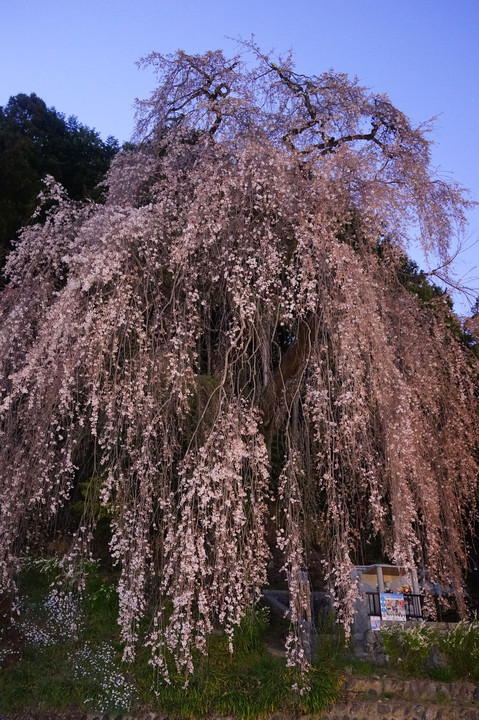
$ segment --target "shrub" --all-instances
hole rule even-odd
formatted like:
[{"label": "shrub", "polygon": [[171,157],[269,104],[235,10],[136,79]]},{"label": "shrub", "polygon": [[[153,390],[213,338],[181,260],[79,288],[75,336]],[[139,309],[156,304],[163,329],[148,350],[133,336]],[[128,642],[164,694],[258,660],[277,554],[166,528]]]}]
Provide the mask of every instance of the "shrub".
[{"label": "shrub", "polygon": [[337,622],[334,613],[320,615],[317,622],[317,642],[316,653],[319,662],[334,662],[339,659],[346,649],[346,640],[344,627]]},{"label": "shrub", "polygon": [[[400,669],[402,673],[408,676],[414,676],[427,674],[438,679],[451,680],[460,678],[479,682],[479,623],[477,619],[471,622],[462,621],[444,630],[436,627],[428,627],[425,623],[403,626],[395,625],[382,629],[381,634],[385,652],[388,656],[391,664]],[[445,665],[439,668],[430,667],[430,659],[439,653]]]},{"label": "shrub", "polygon": [[447,660],[447,663],[456,677],[460,677],[467,678],[475,682],[479,682],[479,621],[476,619],[472,622],[461,621],[444,633],[438,632],[436,634],[435,642],[439,650],[443,653]]},{"label": "shrub", "polygon": [[392,664],[400,669],[402,673],[408,676],[415,676],[423,673],[425,664],[430,654],[430,632],[423,623],[404,626],[394,624],[381,630],[381,634],[385,653]]}]

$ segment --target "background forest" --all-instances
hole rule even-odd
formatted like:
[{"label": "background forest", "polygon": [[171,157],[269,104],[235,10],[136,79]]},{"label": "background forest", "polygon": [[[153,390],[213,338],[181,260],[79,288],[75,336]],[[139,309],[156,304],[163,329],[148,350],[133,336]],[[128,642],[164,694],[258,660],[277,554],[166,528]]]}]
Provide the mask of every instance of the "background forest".
[{"label": "background forest", "polygon": [[18,230],[29,222],[37,204],[37,197],[42,187],[44,175],[52,175],[64,186],[73,200],[97,200],[100,194],[99,183],[103,178],[115,154],[119,149],[117,141],[111,136],[104,143],[97,132],[83,125],[73,115],[67,119],[53,108],[48,108],[44,101],[33,93],[29,95],[21,93],[9,99],[5,107],[0,107],[0,261],[2,266]]}]

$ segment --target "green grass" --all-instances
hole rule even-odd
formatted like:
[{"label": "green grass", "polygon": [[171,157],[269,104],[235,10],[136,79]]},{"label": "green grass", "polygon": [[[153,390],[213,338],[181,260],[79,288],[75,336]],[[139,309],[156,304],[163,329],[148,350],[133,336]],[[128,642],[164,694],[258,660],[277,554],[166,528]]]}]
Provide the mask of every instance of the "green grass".
[{"label": "green grass", "polygon": [[381,675],[387,672],[385,668],[369,660],[348,655],[339,659],[339,664],[344,670],[348,669],[352,674],[359,675],[366,677],[371,677]]},{"label": "green grass", "polygon": [[229,653],[227,637],[215,634],[208,639],[208,656],[196,656],[195,661],[195,672],[189,681],[188,687],[184,689],[184,679],[173,674],[171,686],[158,682],[155,687],[156,695],[154,704],[151,698],[151,671],[147,667],[147,654],[141,655],[136,660],[136,678],[142,679],[141,704],[174,716],[191,717],[204,717],[208,715],[234,715],[248,720],[267,716],[274,712],[287,711],[294,713],[319,713],[338,699],[342,680],[342,672],[333,664],[320,659],[312,668],[308,675],[309,691],[302,695],[292,689],[293,684],[301,680],[293,669],[287,667],[284,659],[272,655],[265,646],[264,638],[269,629],[265,609],[247,613],[236,633],[234,640],[235,650],[233,654]]},{"label": "green grass", "polygon": [[74,678],[65,670],[70,661],[68,648],[55,646],[39,650],[28,648],[24,648],[20,661],[3,669],[0,678],[0,710],[5,712],[22,710],[27,708],[65,710],[75,707],[81,707],[86,689],[75,682]]},{"label": "green grass", "polygon": [[223,715],[235,715],[248,720],[263,717],[278,711],[291,711],[297,713],[318,713],[338,698],[341,681],[340,671],[324,664],[312,668],[308,678],[311,689],[304,696],[292,690],[292,686],[298,679],[294,671],[285,667],[284,660],[271,656],[263,647],[246,654],[240,651],[231,655],[223,638],[215,638],[210,645],[208,658],[198,662],[197,670],[185,690],[182,678],[173,679],[172,685],[157,684],[155,702],[151,703],[151,691],[146,683],[142,705],[157,708],[170,715],[188,717],[204,717],[210,714]]}]

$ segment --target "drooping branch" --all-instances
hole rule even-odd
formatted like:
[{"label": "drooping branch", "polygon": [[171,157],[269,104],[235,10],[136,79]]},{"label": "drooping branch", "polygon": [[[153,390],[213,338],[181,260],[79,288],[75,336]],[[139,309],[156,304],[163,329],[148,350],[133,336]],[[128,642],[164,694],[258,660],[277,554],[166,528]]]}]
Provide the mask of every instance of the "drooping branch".
[{"label": "drooping branch", "polygon": [[[141,109],[140,132],[149,142],[117,156],[108,177],[109,193],[104,206],[72,204],[55,184],[51,185],[46,224],[30,225],[7,265],[10,281],[0,297],[0,580],[10,589],[21,543],[32,546],[42,519],[46,528],[86,482],[92,507],[106,507],[112,520],[111,556],[121,567],[119,592],[122,635],[130,658],[154,589],[156,623],[147,641],[160,672],[168,676],[167,657],[174,656],[179,671],[192,672],[193,647],[205,650],[207,635],[219,624],[231,638],[247,604],[256,601],[266,577],[269,541],[282,555],[282,569],[291,594],[294,622],[289,659],[304,669],[299,624],[308,603],[306,541],[325,559],[341,618],[348,625],[355,605],[349,572],[368,536],[378,538],[392,562],[427,565],[431,579],[460,589],[466,558],[465,515],[475,502],[477,483],[477,360],[456,338],[449,309],[423,302],[399,280],[409,229],[419,217],[425,245],[447,255],[452,228],[460,225],[466,203],[459,187],[435,183],[429,165],[429,142],[387,100],[334,73],[309,79],[290,73],[292,65],[259,57],[253,72],[217,52],[195,57],[183,54],[150,57],[160,75],[160,85]],[[69,558],[88,547],[93,520],[79,526]],[[276,539],[268,515],[273,493],[278,507]],[[94,446],[95,478],[89,459]]]}]

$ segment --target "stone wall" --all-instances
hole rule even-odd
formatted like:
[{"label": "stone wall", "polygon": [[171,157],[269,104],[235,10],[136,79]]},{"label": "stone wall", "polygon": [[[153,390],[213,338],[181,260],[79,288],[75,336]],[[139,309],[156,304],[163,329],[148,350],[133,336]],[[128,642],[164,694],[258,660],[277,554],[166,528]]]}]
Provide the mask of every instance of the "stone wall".
[{"label": "stone wall", "polygon": [[479,720],[479,687],[471,683],[444,683],[418,679],[406,680],[390,676],[365,677],[347,676],[343,687],[344,699],[322,717],[326,720]]},{"label": "stone wall", "polygon": [[479,720],[479,708],[441,705],[430,703],[407,702],[393,699],[389,700],[385,699],[373,702],[367,701],[339,704],[335,705],[332,711],[322,716],[322,720]]},{"label": "stone wall", "polygon": [[[471,683],[443,683],[417,679],[409,680],[388,676],[365,677],[349,675],[345,679],[343,690],[343,699],[321,716],[321,720],[479,720],[479,687]],[[125,716],[120,720],[170,720],[167,716],[160,713],[149,713],[135,718]],[[274,713],[269,720],[293,720],[291,716],[284,713]],[[119,720],[121,719],[99,715],[90,715],[84,720]],[[314,720],[311,716],[294,720]],[[234,720],[234,718],[213,719],[210,720]]]}]

